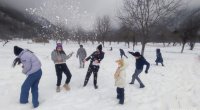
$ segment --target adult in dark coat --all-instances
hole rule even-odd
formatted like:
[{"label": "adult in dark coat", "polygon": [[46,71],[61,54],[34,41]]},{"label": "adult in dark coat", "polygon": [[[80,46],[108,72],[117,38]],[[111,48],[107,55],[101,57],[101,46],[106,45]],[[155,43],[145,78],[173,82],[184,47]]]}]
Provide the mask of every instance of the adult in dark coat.
[{"label": "adult in dark coat", "polygon": [[125,54],[124,50],[123,49],[119,49],[121,58],[123,58],[124,55],[126,58],[128,58]]},{"label": "adult in dark coat", "polygon": [[132,79],[130,83],[128,84],[134,84],[135,80],[135,79],[139,82],[140,86],[140,88],[144,88],[145,87],[141,80],[140,80],[139,76],[140,74],[143,70],[143,66],[146,65],[146,69],[145,72],[147,75],[150,65],[142,55],[141,56],[139,52],[134,52],[136,53],[132,52],[128,52],[135,57],[136,61],[135,65],[136,67],[134,74],[132,75]]},{"label": "adult in dark coat", "polygon": [[155,61],[157,66],[159,62],[160,64],[161,62],[162,66],[164,66],[163,61],[162,55],[160,51],[160,49],[156,49],[156,60]]},{"label": "adult in dark coat", "polygon": [[100,66],[100,63],[104,57],[104,52],[102,50],[102,45],[99,45],[96,50],[96,51],[92,53],[89,57],[88,57],[83,61],[85,62],[89,60],[90,60],[90,62],[87,73],[85,78],[84,85],[83,84],[84,88],[87,84],[92,73],[93,73],[94,77],[94,86],[96,90],[98,88],[97,83],[97,77]]}]

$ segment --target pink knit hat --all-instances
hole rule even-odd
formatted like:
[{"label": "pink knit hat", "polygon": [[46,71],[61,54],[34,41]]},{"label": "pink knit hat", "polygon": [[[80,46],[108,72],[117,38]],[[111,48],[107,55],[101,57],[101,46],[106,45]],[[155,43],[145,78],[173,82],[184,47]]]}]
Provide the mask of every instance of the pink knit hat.
[{"label": "pink knit hat", "polygon": [[64,49],[63,48],[61,43],[57,43],[56,49],[60,47],[60,48]]}]

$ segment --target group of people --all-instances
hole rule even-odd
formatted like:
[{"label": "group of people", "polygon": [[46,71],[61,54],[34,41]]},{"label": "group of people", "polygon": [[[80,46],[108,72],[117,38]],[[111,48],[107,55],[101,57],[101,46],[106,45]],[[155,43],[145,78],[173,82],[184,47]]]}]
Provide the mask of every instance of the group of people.
[{"label": "group of people", "polygon": [[[38,95],[38,85],[42,75],[41,64],[40,60],[38,59],[32,51],[16,46],[14,46],[14,54],[17,56],[13,62],[13,67],[22,63],[22,71],[27,77],[21,87],[20,102],[21,104],[25,104],[28,103],[29,91],[31,88],[32,95],[32,99],[33,107],[35,108],[39,106]],[[93,84],[94,82],[94,89],[98,89],[97,81],[98,73],[100,66],[101,61],[104,59],[104,54],[105,54],[102,50],[102,45],[97,46],[96,51],[93,52],[90,56],[86,58],[87,54],[85,48],[84,50],[83,45],[80,45],[80,47],[77,52],[76,57],[79,58],[80,65],[80,69],[85,67],[85,62],[90,60],[90,62],[83,86],[84,87],[86,86],[92,73],[93,73],[94,79]],[[55,50],[53,50],[51,54],[51,58],[55,65],[56,76],[57,76],[56,92],[60,92],[61,90],[61,86],[60,88],[62,77],[62,73],[64,73],[67,77],[64,85],[63,86],[67,91],[71,89],[69,84],[71,80],[72,76],[72,75],[69,69],[66,64],[66,60],[70,58],[74,53],[72,51],[70,54],[66,54],[64,51],[61,43],[57,43]],[[117,99],[119,99],[119,104],[124,104],[124,91],[126,80],[126,72],[125,72],[127,65],[123,58],[121,57],[126,56],[124,57],[128,58],[125,54],[125,52],[121,49],[120,48],[121,58],[115,62],[119,65],[114,75],[117,94]],[[144,88],[145,86],[142,82],[138,76],[143,70],[143,66],[146,65],[145,73],[149,73],[148,72],[150,65],[142,55],[141,56],[139,52],[128,52],[135,57],[136,61],[136,67],[135,72],[132,76],[132,81],[128,84],[134,84],[136,78],[140,85],[140,88]],[[162,56],[159,49],[157,49],[157,55],[156,64],[161,63],[164,67]]]}]

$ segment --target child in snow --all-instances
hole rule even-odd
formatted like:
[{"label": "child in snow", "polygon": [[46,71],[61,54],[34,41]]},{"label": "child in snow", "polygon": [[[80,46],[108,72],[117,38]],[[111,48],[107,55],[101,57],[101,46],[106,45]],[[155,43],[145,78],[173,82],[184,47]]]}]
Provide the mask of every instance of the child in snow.
[{"label": "child in snow", "polygon": [[114,50],[112,49],[114,48],[110,47],[110,51]]},{"label": "child in snow", "polygon": [[128,84],[134,84],[135,80],[135,79],[139,82],[140,86],[140,88],[144,88],[145,87],[141,80],[140,81],[139,75],[143,70],[143,66],[146,65],[146,69],[145,71],[146,75],[148,72],[148,68],[149,70],[150,65],[142,55],[141,56],[139,52],[134,52],[136,53],[132,52],[129,52],[130,54],[134,56],[136,60],[136,65],[135,63],[136,67],[135,72],[132,76],[132,79],[130,83]]},{"label": "child in snow", "polygon": [[116,63],[118,63],[118,67],[114,75],[115,81],[115,86],[117,86],[117,90],[116,88],[117,94],[117,99],[119,99],[119,104],[124,104],[124,91],[126,80],[126,75],[125,68],[126,70],[126,65],[123,59],[119,59],[121,60],[117,60]]},{"label": "child in snow", "polygon": [[123,49],[119,49],[120,51],[120,55],[122,59],[124,55],[127,59],[128,58],[125,54],[124,50]]},{"label": "child in snow", "polygon": [[60,87],[62,78],[62,74],[64,71],[64,75],[65,74],[67,78],[63,87],[67,90],[70,90],[70,88],[69,84],[72,76],[66,64],[66,60],[70,58],[73,54],[73,52],[68,55],[66,55],[66,53],[64,51],[61,43],[57,43],[56,49],[52,51],[54,52],[51,53],[51,58],[55,64],[55,68],[57,77],[57,85],[56,92],[60,92]]},{"label": "child in snow", "polygon": [[84,85],[83,84],[84,88],[87,84],[92,73],[93,73],[94,77],[94,86],[96,90],[98,88],[97,83],[97,76],[100,66],[99,67],[100,63],[104,57],[104,52],[102,50],[102,45],[99,45],[94,53],[92,53],[89,57],[84,60],[84,62],[85,62],[89,60],[91,60],[89,65],[87,73],[85,78]]},{"label": "child in snow", "polygon": [[156,49],[156,57],[157,57],[155,61],[157,66],[159,62],[160,64],[161,62],[162,66],[164,66],[163,61],[162,55],[160,51],[160,49]]},{"label": "child in snow", "polygon": [[80,68],[84,68],[84,59],[85,59],[87,55],[86,51],[83,47],[83,45],[80,45],[80,47],[77,52],[76,57],[79,58],[80,66]]},{"label": "child in snow", "polygon": [[21,64],[22,62],[22,73],[24,73],[27,77],[23,84],[21,88],[20,101],[21,104],[26,104],[28,103],[29,91],[31,87],[32,97],[32,101],[34,109],[35,108],[39,106],[38,95],[38,86],[41,76],[42,76],[41,63],[37,57],[29,50],[23,49],[17,46],[14,46],[14,54],[18,57],[14,60],[13,64],[13,68],[14,66],[15,68],[16,64]]}]

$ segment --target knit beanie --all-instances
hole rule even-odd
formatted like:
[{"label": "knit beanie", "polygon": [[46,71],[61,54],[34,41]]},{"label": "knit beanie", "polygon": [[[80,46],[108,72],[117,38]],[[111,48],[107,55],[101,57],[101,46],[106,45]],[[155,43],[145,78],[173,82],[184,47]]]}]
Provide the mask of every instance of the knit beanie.
[{"label": "knit beanie", "polygon": [[14,46],[14,53],[17,57],[23,50],[23,49],[17,46]]},{"label": "knit beanie", "polygon": [[57,43],[56,48],[57,49],[58,48],[62,48],[63,50],[62,44],[61,43]]},{"label": "knit beanie", "polygon": [[96,48],[100,51],[102,51],[102,45],[100,45]]},{"label": "knit beanie", "polygon": [[137,57],[141,56],[139,52],[136,52],[132,55],[136,57]]}]

